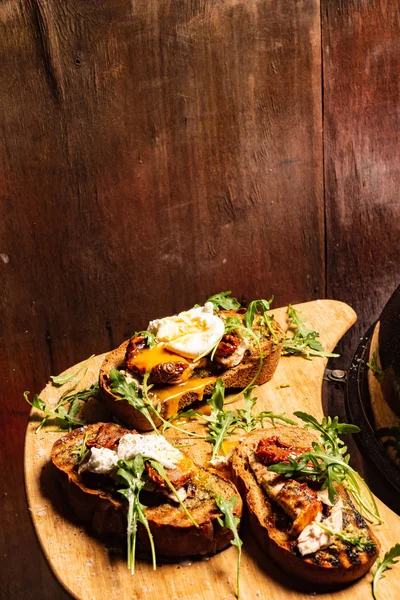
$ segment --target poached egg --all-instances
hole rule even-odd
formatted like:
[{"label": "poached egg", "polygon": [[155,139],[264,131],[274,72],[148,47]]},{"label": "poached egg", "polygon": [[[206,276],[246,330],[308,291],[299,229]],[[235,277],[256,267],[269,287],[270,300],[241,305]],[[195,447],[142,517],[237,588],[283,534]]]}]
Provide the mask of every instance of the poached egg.
[{"label": "poached egg", "polygon": [[213,314],[213,303],[207,302],[204,306],[196,307],[173,316],[151,321],[146,329],[156,336],[158,343],[162,343],[166,349],[177,354],[182,357],[194,360],[200,356],[208,354],[224,333],[224,324],[221,318]]}]

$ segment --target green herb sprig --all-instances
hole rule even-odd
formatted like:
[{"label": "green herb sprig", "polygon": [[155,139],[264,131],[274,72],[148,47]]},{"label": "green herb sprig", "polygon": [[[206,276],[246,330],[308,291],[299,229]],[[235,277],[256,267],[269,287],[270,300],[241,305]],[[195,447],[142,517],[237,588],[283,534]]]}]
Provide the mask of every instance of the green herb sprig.
[{"label": "green herb sprig", "polygon": [[354,536],[348,536],[340,532],[337,532],[325,526],[321,523],[317,522],[318,526],[330,535],[337,538],[342,541],[356,547],[358,550],[362,551],[366,548],[371,548],[376,547],[376,543],[372,541],[365,539],[364,533]]},{"label": "green herb sprig", "polygon": [[87,425],[83,419],[78,419],[77,415],[89,398],[97,398],[99,395],[99,385],[96,381],[91,387],[66,396],[64,394],[53,409],[48,408],[45,402],[36,393],[32,401],[29,400],[29,391],[24,392],[24,399],[33,407],[41,411],[44,415],[43,419],[36,430],[37,434],[50,417],[56,419],[62,428],[66,428],[70,431],[73,428]]},{"label": "green herb sprig", "polygon": [[227,292],[222,292],[214,295],[208,298],[207,302],[211,302],[214,306],[214,309],[217,311],[221,308],[225,310],[236,310],[240,308],[240,304],[237,299],[231,296],[231,291],[225,291]]},{"label": "green herb sprig", "polygon": [[137,531],[138,523],[142,523],[146,530],[150,544],[152,557],[153,569],[156,570],[156,556],[153,538],[145,511],[146,507],[140,501],[140,493],[146,484],[150,480],[145,466],[148,462],[163,479],[176,498],[181,508],[186,515],[195,527],[200,527],[179,497],[177,491],[167,476],[164,468],[158,461],[139,454],[132,460],[118,460],[117,482],[125,486],[116,490],[128,500],[127,533],[127,545],[128,567],[133,575],[135,571],[135,560]]},{"label": "green herb sprig", "polygon": [[147,346],[151,348],[155,345],[156,341],[156,338],[154,334],[149,331],[145,330],[141,331],[135,332],[134,337],[138,336],[142,336],[145,338]]},{"label": "green herb sprig", "polygon": [[245,402],[246,405],[244,409],[240,409],[225,411],[225,387],[222,379],[218,378],[212,392],[211,397],[206,401],[211,409],[211,415],[206,415],[199,411],[192,409],[174,415],[170,420],[176,420],[183,417],[188,419],[195,418],[199,418],[207,423],[209,434],[205,439],[212,444],[212,451],[211,460],[216,458],[224,441],[238,429],[242,429],[246,432],[250,432],[258,426],[264,427],[266,420],[270,421],[274,427],[276,419],[291,425],[298,424],[283,414],[277,414],[270,411],[262,411],[254,415],[253,410],[257,402],[257,398],[252,396],[252,392],[258,386],[252,386],[244,392]]},{"label": "green herb sprig", "polygon": [[50,376],[52,383],[55,387],[60,387],[66,383],[71,381],[80,373],[85,369],[86,369],[90,361],[95,355],[92,355],[82,363],[82,364],[75,372],[67,374],[62,374],[58,376]]},{"label": "green herb sprig", "polygon": [[142,523],[146,530],[150,543],[152,558],[153,570],[156,570],[156,558],[153,538],[145,512],[145,506],[139,501],[139,494],[147,482],[148,478],[145,468],[145,462],[142,455],[138,454],[133,460],[128,461],[118,460],[117,481],[126,486],[117,490],[120,494],[124,496],[128,502],[127,531],[127,547],[128,567],[133,575],[135,571],[136,540],[138,523]]},{"label": "green herb sprig", "polygon": [[211,412],[210,416],[203,415],[204,419],[208,422],[209,435],[205,439],[212,444],[213,449],[212,450],[211,460],[215,459],[218,453],[222,443],[229,434],[235,417],[233,411],[224,411],[224,401],[225,391],[224,384],[221,378],[218,378],[212,392],[211,397],[206,401],[211,408]]},{"label": "green herb sprig", "polygon": [[253,390],[258,386],[253,386],[244,392],[245,408],[236,410],[235,422],[236,428],[242,429],[247,433],[255,429],[260,425],[263,429],[265,421],[268,420],[275,426],[275,419],[286,423],[290,425],[296,425],[296,422],[286,417],[284,413],[277,414],[270,411],[262,411],[254,415],[253,410],[257,402],[257,398],[252,395]]},{"label": "green herb sprig", "polygon": [[250,302],[245,315],[245,324],[247,329],[252,329],[254,321],[256,314],[261,314],[261,324],[265,325],[269,331],[272,337],[275,344],[279,344],[279,339],[277,334],[275,330],[272,325],[273,317],[270,317],[267,313],[274,299],[273,295],[269,301],[263,299],[257,300]]},{"label": "green herb sprig", "polygon": [[119,396],[121,400],[124,400],[143,415],[151,425],[156,434],[160,434],[154,422],[152,415],[156,416],[163,424],[165,428],[172,428],[191,436],[201,439],[205,437],[182,429],[174,425],[163,417],[160,410],[160,403],[154,405],[149,395],[152,385],[148,385],[149,371],[144,375],[141,387],[137,386],[135,381],[128,383],[126,379],[122,373],[116,369],[110,370],[110,385],[111,391]]},{"label": "green herb sprig", "polygon": [[[292,355],[301,355],[310,360],[312,356],[327,357],[338,357],[338,354],[325,352],[321,343],[318,339],[320,334],[316,331],[308,328],[304,325],[306,321],[302,316],[302,313],[289,304],[288,307],[289,325],[285,337],[283,347],[283,354]],[[293,335],[288,335],[289,330],[293,332]]]},{"label": "green herb sprig", "polygon": [[36,394],[34,396],[32,401],[29,400],[30,391],[24,391],[24,398],[29,405],[39,410],[44,413],[45,417],[44,418],[36,430],[37,434],[47,419],[50,417],[54,418],[62,422],[69,429],[75,427],[79,427],[85,425],[85,422],[81,421],[70,416],[63,406],[59,406],[58,411],[54,410],[48,409],[45,402]]},{"label": "green herb sprig", "polygon": [[391,570],[391,566],[395,565],[399,561],[395,559],[400,558],[400,543],[398,543],[386,552],[382,561],[378,556],[376,570],[374,571],[372,585],[372,593],[375,600],[378,600],[377,591],[377,585],[380,579],[384,578],[384,571]]},{"label": "green herb sprig", "polygon": [[89,433],[89,431],[86,431],[83,440],[78,449],[72,451],[71,454],[77,455],[77,457],[76,462],[79,464],[88,450],[87,444]]},{"label": "green herb sprig", "polygon": [[356,426],[338,422],[337,416],[333,419],[324,417],[320,424],[313,416],[298,410],[295,415],[306,423],[305,427],[317,430],[321,436],[320,443],[312,442],[313,450],[304,453],[294,459],[289,457],[287,462],[282,462],[269,466],[268,470],[281,474],[288,478],[295,478],[300,480],[309,479],[321,483],[321,489],[328,489],[329,499],[333,504],[337,493],[336,485],[343,485],[358,503],[360,511],[366,513],[368,519],[383,523],[374,496],[364,480],[349,464],[350,456],[347,452],[347,448],[339,437],[339,434],[348,433],[357,433],[360,429]]},{"label": "green herb sprig", "polygon": [[234,507],[237,501],[237,497],[233,496],[228,500],[227,500],[221,496],[216,496],[216,504],[223,514],[223,519],[218,516],[218,521],[221,526],[230,529],[234,536],[231,542],[232,545],[237,547],[238,552],[237,571],[237,598],[240,600],[240,576],[241,554],[241,548],[243,544],[238,532],[238,526],[241,520],[233,514]]}]

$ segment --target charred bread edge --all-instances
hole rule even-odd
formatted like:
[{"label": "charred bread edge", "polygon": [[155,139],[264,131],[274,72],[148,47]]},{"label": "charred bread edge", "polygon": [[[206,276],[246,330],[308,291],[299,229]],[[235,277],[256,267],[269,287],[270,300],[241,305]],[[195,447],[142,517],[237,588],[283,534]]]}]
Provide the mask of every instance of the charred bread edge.
[{"label": "charred bread edge", "polygon": [[[112,369],[118,369],[124,366],[126,349],[130,340],[126,340],[116,349],[107,354],[100,369],[99,381],[102,397],[108,409],[122,422],[128,426],[143,431],[151,431],[151,426],[145,417],[127,402],[121,399],[109,389],[109,375]],[[226,388],[244,388],[250,383],[258,371],[260,358],[258,354],[249,357],[238,365],[228,369],[220,374]],[[262,343],[263,361],[261,370],[254,384],[261,385],[271,379],[277,367],[280,357],[283,344],[283,339],[279,325],[275,323],[277,332],[279,336],[279,342],[276,346],[269,338]],[[180,398],[178,411],[203,398],[197,392],[189,391]],[[168,411],[168,400],[162,403],[160,413],[164,416]],[[212,383],[204,388],[204,395],[210,394],[213,387]],[[152,417],[157,427],[161,425],[161,421],[153,414]]]},{"label": "charred bread edge", "polygon": [[[63,490],[67,497],[69,505],[76,516],[81,522],[89,524],[99,537],[117,537],[122,538],[126,536],[126,505],[113,498],[111,494],[101,490],[95,490],[86,487],[75,471],[64,470],[57,460],[57,450],[70,439],[83,439],[85,428],[79,428],[55,442],[51,456],[52,461]],[[155,545],[157,557],[174,557],[213,554],[227,547],[232,539],[232,534],[230,530],[219,525],[217,519],[220,514],[217,508],[215,514],[211,514],[200,523],[198,529],[187,520],[185,526],[160,523],[150,517],[149,522]],[[221,486],[221,495],[229,498],[236,495],[238,499],[234,508],[234,515],[240,518],[242,511],[242,502],[234,484],[213,473],[207,471],[211,477],[216,478]],[[137,542],[142,554],[149,554],[150,549],[147,534],[141,524],[139,524]],[[102,423],[89,426],[93,432],[97,432]],[[232,491],[227,495],[228,488]]]},{"label": "charred bread edge", "polygon": [[[270,513],[272,502],[257,482],[248,462],[246,451],[248,447],[246,443],[250,438],[261,439],[269,434],[264,431],[257,431],[249,434],[246,440],[235,451],[232,458],[233,479],[248,510],[251,530],[255,538],[265,553],[269,555],[281,568],[302,580],[313,583],[317,589],[336,588],[347,584],[358,579],[368,572],[379,554],[380,545],[376,537],[369,527],[369,534],[372,541],[376,543],[375,549],[365,561],[346,567],[335,567],[318,565],[312,562],[310,558],[297,556],[281,546],[278,540],[279,532],[275,528]],[[305,433],[310,441],[313,439],[312,434],[302,429],[284,426],[275,429],[273,434],[278,436],[285,433],[291,435],[295,431]],[[356,510],[343,488],[340,493],[345,494],[346,500]],[[307,440],[304,435],[303,440]]]}]

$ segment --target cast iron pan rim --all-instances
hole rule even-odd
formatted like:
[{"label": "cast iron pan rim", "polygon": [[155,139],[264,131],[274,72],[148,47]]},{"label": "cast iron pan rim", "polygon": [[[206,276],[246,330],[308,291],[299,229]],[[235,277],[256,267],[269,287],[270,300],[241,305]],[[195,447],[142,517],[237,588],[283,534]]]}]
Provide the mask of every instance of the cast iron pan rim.
[{"label": "cast iron pan rim", "polygon": [[374,323],[361,340],[354,355],[348,374],[345,403],[347,416],[350,422],[360,427],[360,434],[353,436],[364,458],[371,462],[396,490],[400,492],[400,469],[391,459],[376,435],[371,423],[371,417],[367,414],[370,404],[367,375],[368,369],[367,365],[372,334],[376,324]]}]

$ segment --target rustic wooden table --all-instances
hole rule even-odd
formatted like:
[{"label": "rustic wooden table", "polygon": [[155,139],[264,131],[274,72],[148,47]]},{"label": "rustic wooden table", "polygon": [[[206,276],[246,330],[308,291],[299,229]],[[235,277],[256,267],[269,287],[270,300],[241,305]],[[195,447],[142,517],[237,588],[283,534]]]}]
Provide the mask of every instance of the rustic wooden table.
[{"label": "rustic wooden table", "polygon": [[[275,294],[277,306],[324,297],[344,300],[356,310],[360,319],[341,347],[341,366],[347,367],[360,335],[375,320],[400,278],[399,243],[400,206],[398,196],[400,29],[397,3],[386,0],[192,0],[64,0],[3,0],[0,6],[0,145],[0,224],[0,340],[2,451],[0,457],[1,598],[44,600],[67,597],[49,571],[36,542],[25,501],[22,474],[23,441],[29,408],[22,400],[23,390],[40,391],[50,376],[94,353],[108,351],[152,318],[177,312],[225,288],[244,300]],[[343,410],[339,395],[330,409]]]}]

